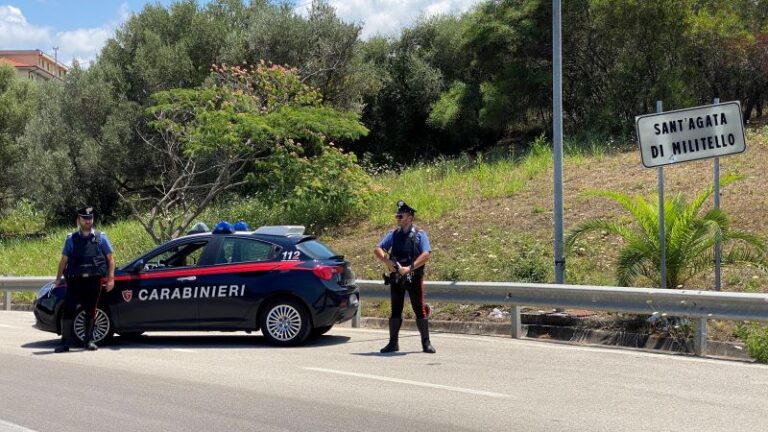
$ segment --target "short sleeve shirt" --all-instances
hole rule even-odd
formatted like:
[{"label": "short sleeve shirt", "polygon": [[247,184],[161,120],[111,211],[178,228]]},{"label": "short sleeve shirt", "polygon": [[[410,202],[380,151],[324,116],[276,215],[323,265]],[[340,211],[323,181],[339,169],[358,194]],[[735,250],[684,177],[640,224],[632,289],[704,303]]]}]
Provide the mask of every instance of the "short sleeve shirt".
[{"label": "short sleeve shirt", "polygon": [[[431,252],[431,249],[428,236],[426,232],[422,230],[418,230],[416,236],[418,252],[420,254],[424,252]],[[390,250],[392,246],[393,241],[393,237],[394,231],[389,231],[379,243],[377,246],[386,251]]]},{"label": "short sleeve shirt", "polygon": [[[105,232],[100,232],[100,247],[101,251],[105,256],[113,253],[113,249],[111,244]],[[71,235],[66,238],[63,250],[61,254],[68,257],[72,254],[74,246],[72,238],[72,235],[77,235],[82,236],[79,230],[77,233]]]}]

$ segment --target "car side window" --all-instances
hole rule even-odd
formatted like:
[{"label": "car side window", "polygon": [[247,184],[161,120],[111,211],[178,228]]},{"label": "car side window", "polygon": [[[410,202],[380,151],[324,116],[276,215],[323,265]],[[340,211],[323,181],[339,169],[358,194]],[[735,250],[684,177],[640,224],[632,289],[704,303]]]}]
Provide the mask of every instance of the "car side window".
[{"label": "car side window", "polygon": [[270,260],[274,255],[275,249],[273,245],[256,240],[244,238],[228,237],[223,240],[216,258],[215,264],[237,263],[246,262],[256,262]]},{"label": "car side window", "polygon": [[197,265],[208,242],[206,241],[200,241],[196,242],[182,244],[166,250],[156,255],[147,258],[143,269],[148,270],[181,267],[185,267]]}]

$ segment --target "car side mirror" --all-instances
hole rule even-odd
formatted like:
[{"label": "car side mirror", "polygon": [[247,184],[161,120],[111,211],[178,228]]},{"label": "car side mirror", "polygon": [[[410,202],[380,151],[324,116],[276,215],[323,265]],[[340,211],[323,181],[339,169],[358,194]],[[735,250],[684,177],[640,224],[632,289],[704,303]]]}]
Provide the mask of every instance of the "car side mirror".
[{"label": "car side mirror", "polygon": [[141,259],[134,263],[134,264],[130,269],[130,271],[134,273],[138,273],[142,271],[144,267],[144,261],[145,260]]}]

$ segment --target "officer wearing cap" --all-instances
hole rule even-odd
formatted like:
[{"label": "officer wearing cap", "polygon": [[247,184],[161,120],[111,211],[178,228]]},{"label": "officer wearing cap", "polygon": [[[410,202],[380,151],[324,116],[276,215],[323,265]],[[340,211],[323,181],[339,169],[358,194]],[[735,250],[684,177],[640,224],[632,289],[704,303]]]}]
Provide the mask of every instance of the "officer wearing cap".
[{"label": "officer wearing cap", "polygon": [[84,347],[88,350],[98,350],[97,346],[93,341],[93,330],[94,320],[102,285],[102,279],[106,278],[106,291],[111,291],[114,286],[114,275],[115,265],[112,246],[105,233],[97,231],[93,227],[95,213],[92,207],[85,207],[77,211],[77,222],[79,229],[66,238],[54,286],[59,285],[64,275],[67,286],[62,315],[62,344],[56,348],[54,352],[68,352],[74,339],[72,332],[74,319],[77,305],[81,305],[85,313],[85,326]]},{"label": "officer wearing cap", "polygon": [[387,233],[374,250],[375,256],[387,265],[390,276],[385,278],[391,286],[391,316],[389,320],[389,343],[379,351],[383,353],[399,351],[398,335],[402,322],[402,315],[405,293],[408,292],[413,310],[415,314],[417,327],[420,333],[423,351],[427,353],[437,352],[430,343],[427,313],[424,301],[424,291],[423,287],[424,267],[430,256],[431,250],[428,237],[426,232],[415,227],[413,221],[416,211],[403,201],[398,201],[397,206],[396,219],[398,227]]}]

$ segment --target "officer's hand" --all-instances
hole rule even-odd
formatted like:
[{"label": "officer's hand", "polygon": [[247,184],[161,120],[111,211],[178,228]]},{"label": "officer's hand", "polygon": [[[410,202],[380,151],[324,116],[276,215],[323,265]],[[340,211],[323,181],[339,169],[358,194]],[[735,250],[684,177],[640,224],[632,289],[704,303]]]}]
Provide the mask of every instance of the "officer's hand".
[{"label": "officer's hand", "polygon": [[401,275],[405,275],[411,272],[411,266],[406,266],[404,267],[400,267],[399,270],[399,274]]},{"label": "officer's hand", "polygon": [[108,280],[105,286],[106,291],[109,292],[114,288],[114,280]]},{"label": "officer's hand", "polygon": [[396,273],[397,271],[395,267],[392,263],[387,263],[387,266],[389,273]]}]

